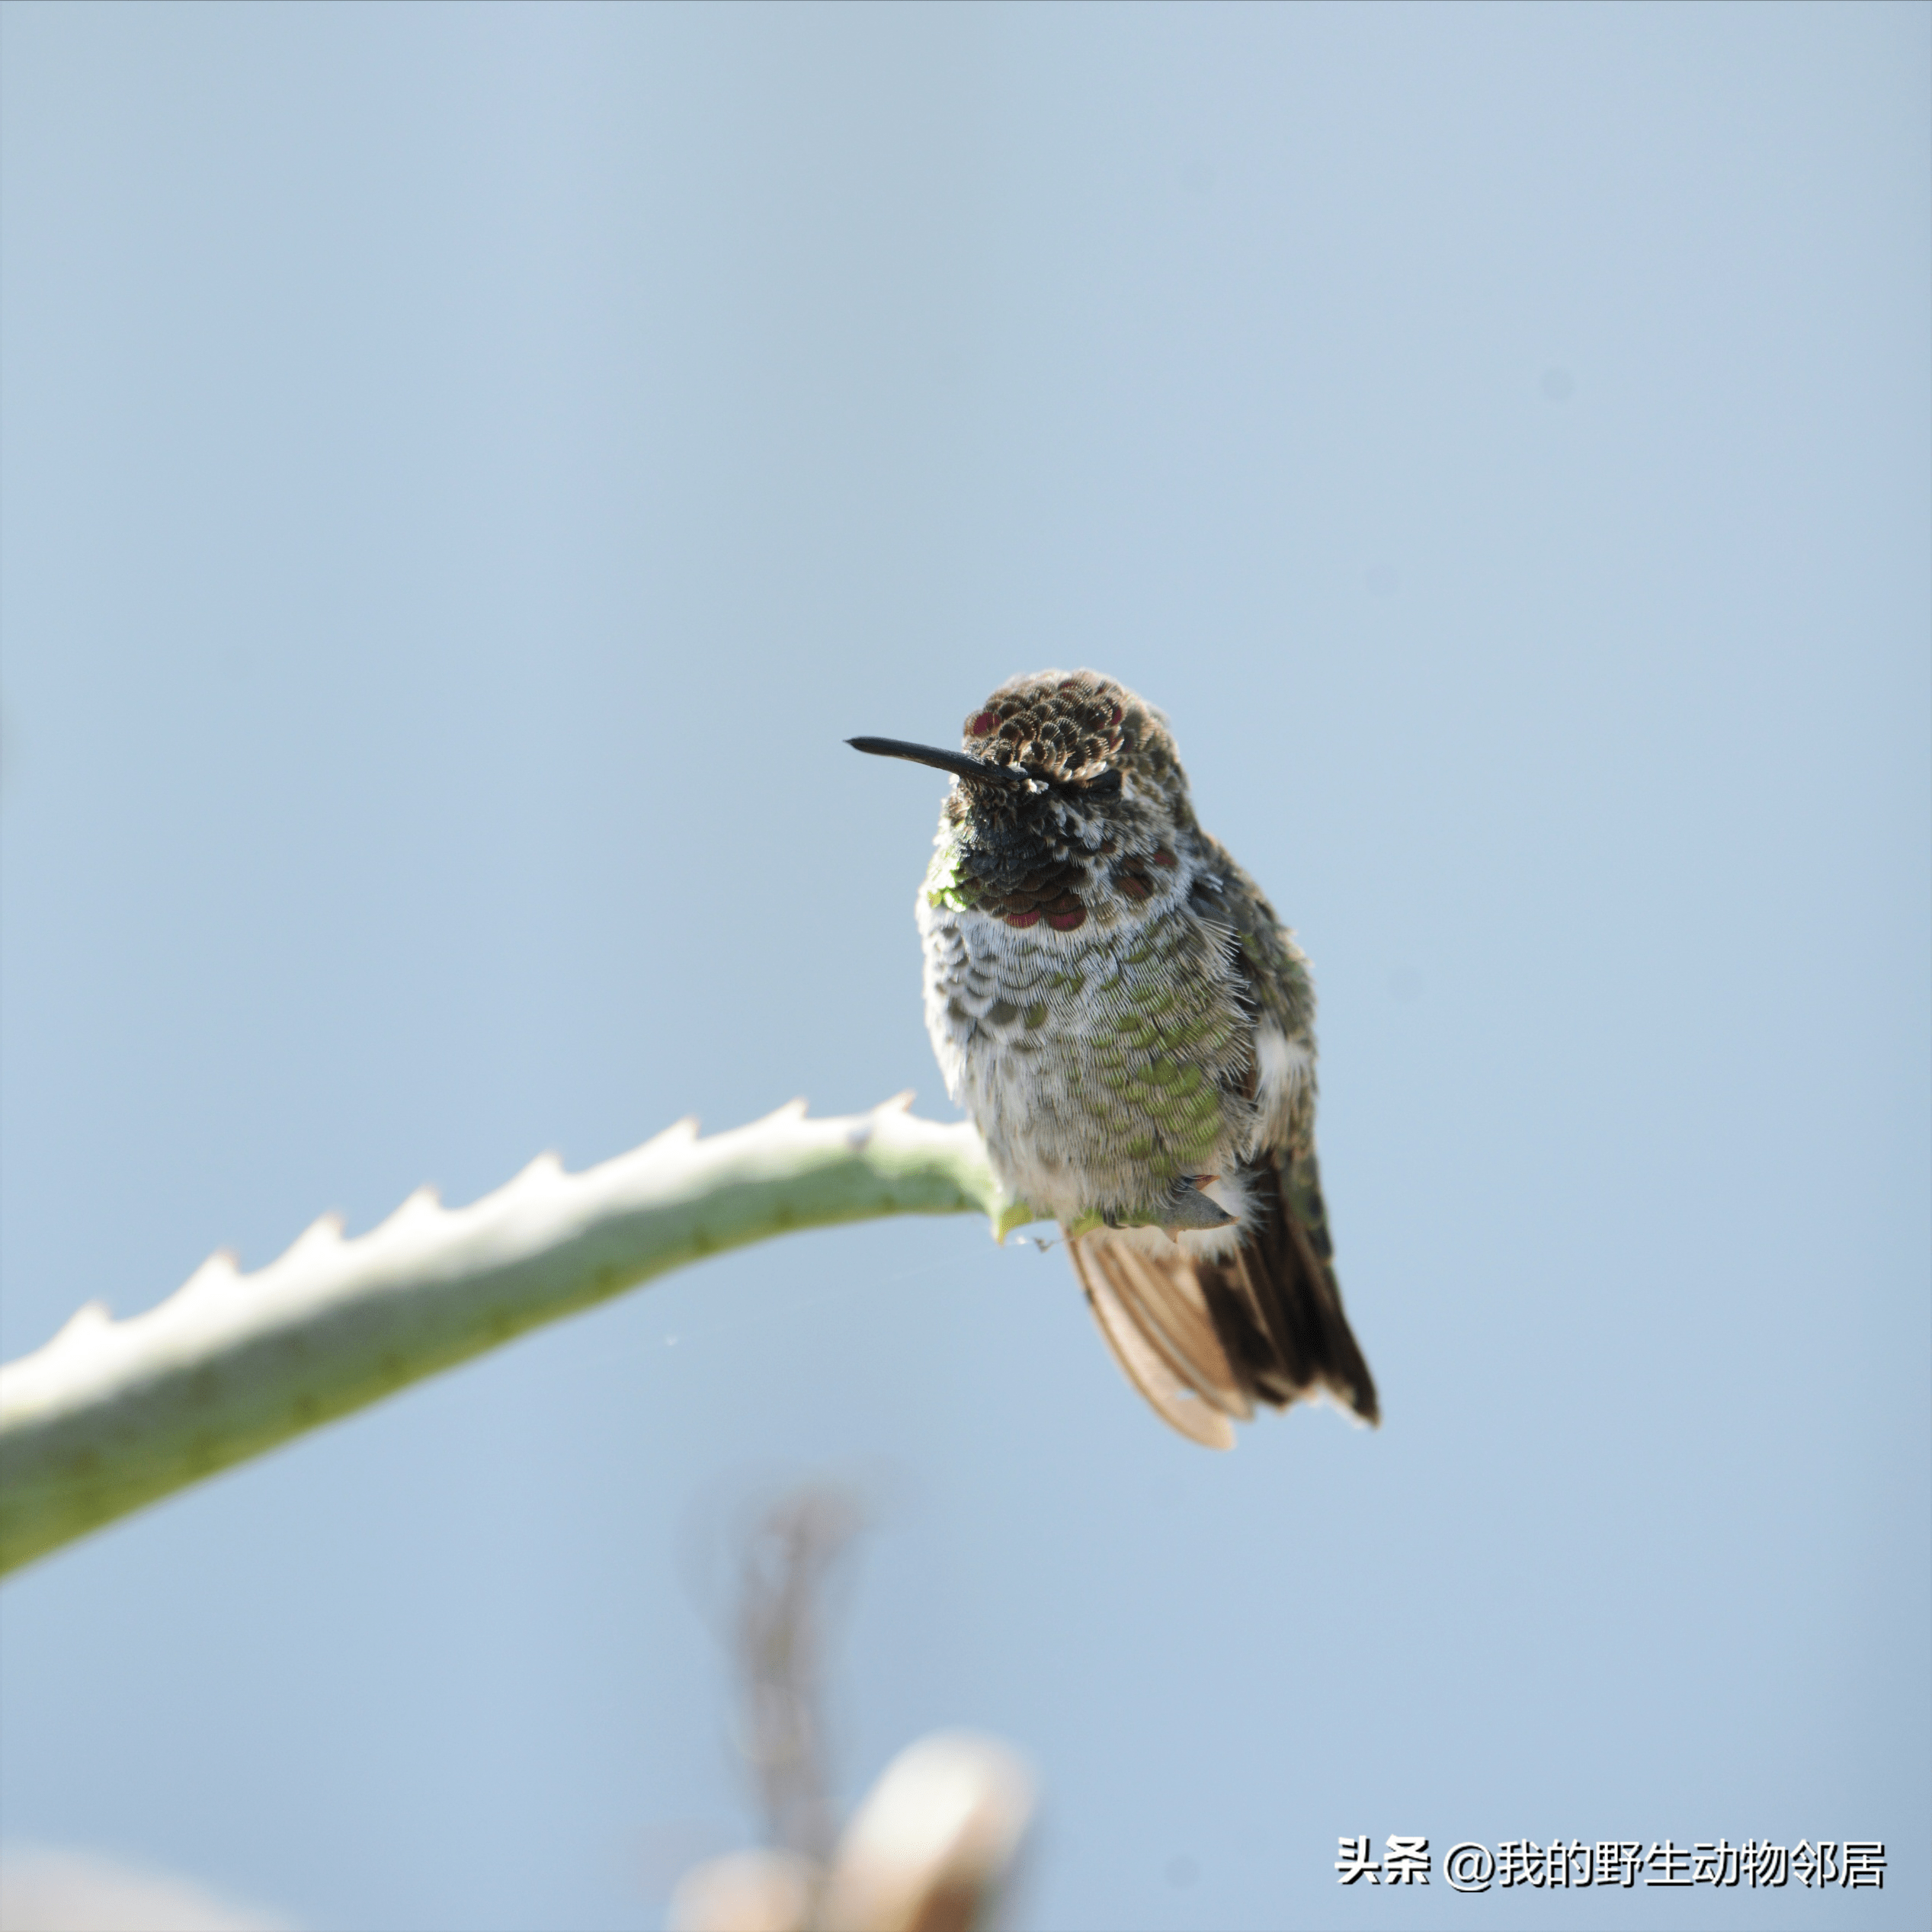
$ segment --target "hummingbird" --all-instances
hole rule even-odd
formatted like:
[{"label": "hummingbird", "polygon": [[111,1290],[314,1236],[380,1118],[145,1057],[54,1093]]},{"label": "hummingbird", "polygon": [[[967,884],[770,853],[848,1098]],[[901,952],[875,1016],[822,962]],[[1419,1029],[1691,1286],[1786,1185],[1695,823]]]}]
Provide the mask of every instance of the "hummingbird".
[{"label": "hummingbird", "polygon": [[1129,688],[1085,669],[1015,677],[968,716],[958,751],[870,736],[847,740],[859,751],[926,764],[952,775],[918,906],[927,1027],[951,1097],[974,1121],[1001,1186],[1041,1219],[1057,1219],[1079,1284],[1120,1367],[1161,1418],[1197,1443],[1227,1449],[1256,1408],[1325,1394],[1366,1423],[1379,1421],[1375,1384],[1343,1311],[1316,1160],[1314,989],[1308,960],[1252,879],[1197,823],[1167,717]]}]

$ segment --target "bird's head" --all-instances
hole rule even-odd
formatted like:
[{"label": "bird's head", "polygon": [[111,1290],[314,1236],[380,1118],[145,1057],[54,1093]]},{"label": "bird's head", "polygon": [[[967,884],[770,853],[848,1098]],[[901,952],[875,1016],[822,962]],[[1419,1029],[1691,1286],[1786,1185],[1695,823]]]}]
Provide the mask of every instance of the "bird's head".
[{"label": "bird's head", "polygon": [[1043,672],[1011,679],[966,716],[957,751],[876,737],[849,740],[860,751],[926,764],[950,773],[956,780],[942,807],[938,857],[927,886],[934,903],[985,912],[1010,924],[1074,930],[1091,918],[1135,918],[1181,885],[1181,853],[1196,831],[1185,779],[1164,716],[1127,688],[1092,671]]}]

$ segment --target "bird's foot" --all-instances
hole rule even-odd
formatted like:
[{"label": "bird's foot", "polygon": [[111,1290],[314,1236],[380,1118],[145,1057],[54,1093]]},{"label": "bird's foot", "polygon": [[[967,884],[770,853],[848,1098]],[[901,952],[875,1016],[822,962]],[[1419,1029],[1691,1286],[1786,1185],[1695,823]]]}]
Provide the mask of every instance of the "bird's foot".
[{"label": "bird's foot", "polygon": [[1172,1184],[1162,1207],[1160,1224],[1171,1238],[1177,1240],[1182,1232],[1210,1230],[1229,1226],[1235,1219],[1203,1190],[1219,1177],[1213,1174],[1179,1177]]},{"label": "bird's foot", "polygon": [[1118,1229],[1139,1227],[1158,1229],[1177,1242],[1181,1233],[1213,1230],[1232,1225],[1236,1219],[1203,1190],[1219,1177],[1210,1174],[1175,1177],[1161,1193],[1136,1210],[1104,1210],[1097,1219],[1107,1227]]}]

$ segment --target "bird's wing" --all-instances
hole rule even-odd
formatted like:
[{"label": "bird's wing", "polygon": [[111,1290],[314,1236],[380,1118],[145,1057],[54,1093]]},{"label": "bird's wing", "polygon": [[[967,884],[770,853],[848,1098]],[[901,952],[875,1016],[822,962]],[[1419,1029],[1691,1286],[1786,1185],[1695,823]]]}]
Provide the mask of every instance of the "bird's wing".
[{"label": "bird's wing", "polygon": [[[1208,1259],[1187,1241],[1150,1246],[1147,1234],[1097,1230],[1069,1239],[1072,1262],[1104,1335],[1128,1378],[1166,1422],[1192,1440],[1220,1449],[1233,1446],[1233,1422],[1251,1418],[1257,1402],[1280,1408],[1325,1392],[1366,1423],[1379,1421],[1379,1402],[1372,1376],[1346,1318],[1335,1274],[1313,1143],[1313,1081],[1306,1072],[1284,1104],[1280,1127],[1242,1164],[1229,1193],[1242,1199],[1241,1241],[1221,1259]],[[1216,868],[1198,877],[1190,895],[1194,912],[1223,933],[1242,1001],[1258,1036],[1267,1030],[1304,1050],[1303,1069],[1312,1066],[1313,992],[1305,959],[1254,883],[1219,846],[1205,840]],[[1245,1071],[1245,1097],[1255,1099],[1259,1056]]]},{"label": "bird's wing", "polygon": [[1291,1088],[1277,1126],[1242,1168],[1241,1178],[1249,1202],[1241,1244],[1226,1260],[1197,1263],[1201,1290],[1229,1359],[1246,1377],[1254,1398],[1280,1407],[1325,1390],[1366,1423],[1379,1421],[1379,1401],[1370,1373],[1346,1318],[1334,1268],[1314,1142],[1313,988],[1305,957],[1254,883],[1220,846],[1205,841],[1219,870],[1197,882],[1195,908],[1204,918],[1224,924],[1230,938],[1229,960],[1263,1041],[1271,1027],[1305,1058],[1306,1076]]},{"label": "bird's wing", "polygon": [[1331,1262],[1318,1168],[1313,1152],[1291,1158],[1284,1149],[1267,1149],[1242,1172],[1249,1205],[1240,1245],[1223,1260],[1191,1261],[1203,1301],[1215,1324],[1222,1350],[1253,1399],[1279,1408],[1325,1391],[1366,1423],[1379,1421],[1379,1402],[1373,1378],[1347,1322]]}]

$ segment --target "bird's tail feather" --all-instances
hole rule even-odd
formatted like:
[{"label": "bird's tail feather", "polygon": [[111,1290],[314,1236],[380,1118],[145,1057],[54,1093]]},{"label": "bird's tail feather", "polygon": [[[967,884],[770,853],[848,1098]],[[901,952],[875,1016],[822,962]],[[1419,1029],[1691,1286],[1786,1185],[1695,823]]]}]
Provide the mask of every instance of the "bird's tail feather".
[{"label": "bird's tail feather", "polygon": [[1250,1203],[1242,1241],[1221,1260],[1201,1259],[1178,1242],[1170,1251],[1151,1249],[1142,1240],[1101,1229],[1069,1242],[1074,1266],[1104,1334],[1126,1376],[1164,1420],[1191,1440],[1215,1448],[1232,1447],[1234,1421],[1249,1419],[1258,1402],[1279,1408],[1325,1391],[1366,1423],[1379,1421],[1379,1403],[1372,1376],[1346,1318],[1333,1268],[1318,1172],[1312,1154],[1292,1161],[1285,1152],[1265,1153],[1242,1174]]}]

